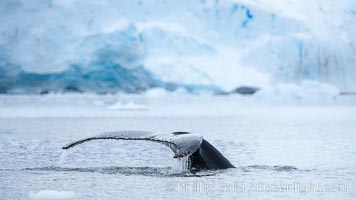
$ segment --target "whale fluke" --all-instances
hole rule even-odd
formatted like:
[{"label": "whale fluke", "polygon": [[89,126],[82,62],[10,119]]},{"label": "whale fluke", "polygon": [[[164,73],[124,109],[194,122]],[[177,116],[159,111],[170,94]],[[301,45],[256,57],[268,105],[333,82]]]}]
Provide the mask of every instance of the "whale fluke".
[{"label": "whale fluke", "polygon": [[214,169],[221,169],[232,168],[234,167],[218,150],[205,140],[203,138],[201,135],[187,132],[174,132],[171,134],[156,134],[152,132],[146,131],[117,131],[115,132],[109,132],[101,134],[96,136],[83,139],[73,142],[61,148],[68,149],[80,144],[93,140],[111,139],[118,140],[139,140],[150,141],[160,143],[165,145],[169,147],[174,153],[174,158],[180,158],[184,157],[189,156],[189,170]]}]

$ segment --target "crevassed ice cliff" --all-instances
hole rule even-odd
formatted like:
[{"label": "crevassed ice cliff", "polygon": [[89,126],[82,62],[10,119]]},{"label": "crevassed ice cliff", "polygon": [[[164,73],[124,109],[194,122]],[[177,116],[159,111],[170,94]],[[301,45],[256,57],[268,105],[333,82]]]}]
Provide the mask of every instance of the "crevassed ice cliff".
[{"label": "crevassed ice cliff", "polygon": [[306,0],[276,1],[260,0],[191,0],[183,2],[178,0],[138,0],[103,1],[89,0],[2,0],[0,4],[0,93],[40,93],[70,91],[79,92],[89,91],[102,93],[113,92],[140,92],[155,87],[162,87],[169,90],[184,87],[192,91],[202,89],[215,90],[230,90],[241,85],[250,85],[270,88],[280,84],[298,84],[308,80],[334,85],[341,91],[356,91],[356,49],[355,45],[356,25],[356,2],[351,0],[308,1]]}]

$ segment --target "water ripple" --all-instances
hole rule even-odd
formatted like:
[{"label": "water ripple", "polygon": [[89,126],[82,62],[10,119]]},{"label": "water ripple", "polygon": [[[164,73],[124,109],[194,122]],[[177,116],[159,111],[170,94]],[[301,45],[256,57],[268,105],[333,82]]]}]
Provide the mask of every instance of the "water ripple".
[{"label": "water ripple", "polygon": [[37,171],[54,172],[76,172],[91,173],[114,174],[134,175],[155,176],[175,176],[179,177],[184,176],[198,176],[188,171],[179,172],[175,171],[172,167],[94,167],[80,168],[60,167],[54,166],[50,166],[48,167],[25,168],[21,170],[28,171],[34,171],[39,172]]},{"label": "water ripple", "polygon": [[241,168],[242,170],[246,172],[248,172],[258,170],[268,171],[283,172],[300,171],[310,171],[312,170],[308,170],[298,169],[298,168],[294,166],[284,165],[276,165],[272,166],[266,165],[248,165],[250,166],[242,167]]}]

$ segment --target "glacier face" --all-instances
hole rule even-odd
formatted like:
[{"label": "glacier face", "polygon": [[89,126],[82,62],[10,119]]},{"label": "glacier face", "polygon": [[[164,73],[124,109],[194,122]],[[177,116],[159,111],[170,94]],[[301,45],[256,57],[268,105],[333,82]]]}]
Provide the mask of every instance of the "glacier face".
[{"label": "glacier face", "polygon": [[12,91],[16,92],[77,91],[112,92],[118,91],[137,92],[154,87],[173,89],[181,85],[188,88],[216,86],[225,90],[230,90],[240,85],[253,85],[264,88],[270,88],[282,83],[291,84],[299,84],[306,80],[317,81],[333,85],[344,91],[356,91],[356,57],[355,40],[356,2],[349,0],[311,1],[301,0],[286,1],[250,0],[193,0],[183,3],[178,0],[148,0],[144,1],[122,0],[118,1],[110,0],[103,1],[89,0],[5,0],[0,2],[0,92]]}]

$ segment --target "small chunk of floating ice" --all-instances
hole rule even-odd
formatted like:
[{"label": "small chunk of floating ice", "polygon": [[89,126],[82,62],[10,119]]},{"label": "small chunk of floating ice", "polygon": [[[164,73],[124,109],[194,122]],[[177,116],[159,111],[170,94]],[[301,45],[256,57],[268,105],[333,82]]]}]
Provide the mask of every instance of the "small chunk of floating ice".
[{"label": "small chunk of floating ice", "polygon": [[132,102],[124,103],[118,102],[112,105],[108,106],[109,109],[118,110],[146,110],[147,108],[146,106]]},{"label": "small chunk of floating ice", "polygon": [[71,200],[75,198],[76,197],[76,193],[72,191],[65,191],[47,190],[42,190],[38,192],[37,193],[30,191],[29,195],[29,199],[34,200]]}]

